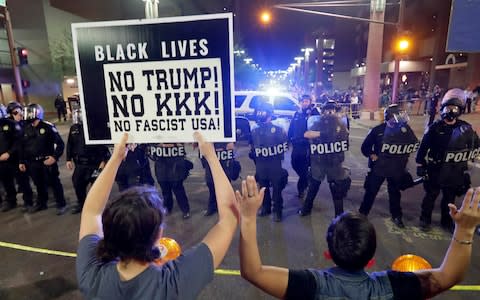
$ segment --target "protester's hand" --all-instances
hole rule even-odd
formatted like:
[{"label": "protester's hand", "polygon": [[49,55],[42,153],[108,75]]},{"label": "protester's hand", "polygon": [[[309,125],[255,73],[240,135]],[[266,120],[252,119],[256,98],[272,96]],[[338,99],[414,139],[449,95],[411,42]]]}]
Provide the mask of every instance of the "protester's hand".
[{"label": "protester's hand", "polygon": [[26,172],[26,165],[24,164],[19,164],[19,170],[22,172]]},{"label": "protester's hand", "polygon": [[124,133],[121,138],[118,144],[115,144],[112,156],[112,158],[117,159],[121,161],[125,159],[129,150],[130,147],[127,147],[126,143],[128,139],[128,133]]},{"label": "protester's hand", "polygon": [[241,194],[237,189],[236,194],[236,199],[237,205],[240,215],[242,219],[247,219],[256,218],[257,212],[261,205],[263,200],[265,191],[265,187],[259,190],[256,182],[254,176],[247,176],[247,179],[242,181]]},{"label": "protester's hand", "polygon": [[468,190],[463,200],[462,205],[459,210],[454,204],[448,204],[450,210],[450,214],[458,229],[473,231],[480,222],[480,209],[479,205],[480,201],[480,187],[476,187]]},{"label": "protester's hand", "polygon": [[74,165],[72,161],[67,161],[66,164],[67,169],[69,170],[73,170]]},{"label": "protester's hand", "polygon": [[47,157],[43,162],[43,163],[45,166],[49,166],[53,165],[56,161],[56,159],[52,156],[47,156]]},{"label": "protester's hand", "polygon": [[203,136],[200,132],[196,131],[195,133],[194,131],[194,138],[198,144],[198,147],[200,151],[201,155],[208,159],[209,158],[216,157],[216,155],[214,147],[212,143],[208,142],[206,142]]},{"label": "protester's hand", "polygon": [[371,154],[370,157],[370,159],[374,162],[378,160],[378,156],[375,154]]},{"label": "protester's hand", "polygon": [[7,152],[6,152],[0,155],[0,161],[6,161],[10,158],[10,154]]}]

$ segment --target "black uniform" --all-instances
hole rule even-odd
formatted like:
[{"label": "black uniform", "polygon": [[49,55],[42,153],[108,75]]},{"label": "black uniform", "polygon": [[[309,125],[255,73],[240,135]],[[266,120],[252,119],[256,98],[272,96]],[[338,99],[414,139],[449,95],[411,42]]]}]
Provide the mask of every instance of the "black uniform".
[{"label": "black uniform", "polygon": [[120,191],[123,191],[133,186],[137,186],[148,185],[154,186],[154,181],[152,176],[148,158],[147,153],[148,149],[148,145],[144,144],[140,144],[135,147],[134,151],[128,151],[127,155],[124,161],[120,164],[115,180],[116,181]]},{"label": "black uniform", "polygon": [[[0,160],[0,181],[3,185],[7,195],[7,202],[4,207],[3,211],[9,210],[17,206],[16,196],[16,192],[14,180],[14,175],[18,167],[18,157],[17,157],[21,131],[19,125],[13,120],[6,118],[2,118],[0,121],[0,155],[8,152],[8,159]],[[3,201],[0,195],[0,203]]]},{"label": "black uniform", "polygon": [[[214,143],[214,147],[218,158],[223,169],[226,175],[230,181],[235,179],[235,174],[239,173],[238,167],[240,167],[239,163],[235,160],[234,149],[227,149],[227,143]],[[201,160],[202,164],[205,169],[205,179],[209,192],[209,198],[207,210],[205,211],[205,215],[211,215],[217,211],[217,202],[215,192],[214,182],[210,168],[205,158],[202,157]]]},{"label": "black uniform", "polygon": [[190,210],[188,199],[184,188],[183,181],[188,177],[190,169],[194,166],[191,162],[185,159],[186,152],[184,144],[157,144],[159,145],[149,146],[149,157],[155,161],[155,174],[158,182],[161,188],[164,201],[164,205],[168,213],[171,213],[173,206],[173,193],[180,208],[183,213],[183,218],[188,218]]},{"label": "black uniform", "polygon": [[18,167],[19,163],[22,142],[24,131],[25,125],[26,127],[26,122],[22,120],[18,122],[12,119],[16,124],[16,128],[20,130],[20,134],[18,137],[19,146],[17,149],[17,151],[13,157],[15,165],[15,179],[17,183],[18,187],[18,192],[22,194],[22,198],[24,203],[23,212],[28,211],[33,205],[33,193],[30,182],[29,170],[28,169],[24,172],[21,172]]},{"label": "black uniform", "polygon": [[[37,203],[34,211],[42,210],[47,208],[48,194],[48,185],[52,186],[56,203],[57,209],[64,209],[66,205],[63,188],[59,178],[58,161],[64,150],[64,143],[57,130],[53,124],[42,120],[38,120],[38,126],[33,126],[34,123],[29,123],[25,128],[22,141],[21,156],[20,163],[24,163],[37,189]],[[48,156],[53,156],[57,162],[47,167],[44,163]]]},{"label": "black uniform", "polygon": [[72,180],[78,203],[78,209],[82,208],[86,197],[88,184],[93,183],[94,179],[92,176],[99,167],[101,163],[107,161],[110,155],[108,147],[104,145],[85,145],[83,124],[73,124],[70,129],[67,142],[66,157],[67,161],[73,161],[75,164],[75,168],[73,173]]},{"label": "black uniform", "polygon": [[288,132],[288,139],[291,143],[293,147],[291,157],[291,161],[292,167],[298,175],[299,179],[297,183],[297,190],[300,197],[303,195],[308,185],[308,169],[310,164],[309,155],[309,141],[304,136],[304,134],[307,130],[307,119],[313,115],[319,115],[318,110],[313,107],[296,112],[290,124]]},{"label": "black uniform", "polygon": [[343,121],[337,116],[333,114],[331,115],[323,115],[315,120],[309,130],[320,132],[320,137],[311,140],[309,146],[311,166],[311,176],[307,194],[304,204],[299,214],[303,216],[310,214],[313,206],[313,202],[318,192],[322,180],[326,177],[328,182],[334,204],[335,215],[337,216],[343,213],[343,199],[346,195],[351,184],[350,173],[348,169],[343,166],[344,154],[348,150],[349,144],[349,133]]},{"label": "black uniform", "polygon": [[258,127],[253,129],[251,145],[252,147],[250,157],[254,159],[256,166],[256,172],[255,177],[260,187],[267,187],[261,210],[258,214],[262,217],[271,213],[272,200],[268,189],[272,184],[273,190],[273,210],[275,214],[274,221],[281,221],[283,205],[282,191],[285,187],[288,181],[288,172],[282,168],[282,162],[285,152],[288,148],[287,136],[282,128],[274,125],[269,122],[264,123],[260,123]]},{"label": "black uniform", "polygon": [[[417,150],[419,145],[418,140],[408,124],[398,124],[391,127],[384,123],[373,128],[368,134],[361,147],[362,154],[369,159],[369,166],[371,170],[367,175],[364,186],[365,190],[364,198],[359,210],[361,214],[368,215],[381,185],[386,178],[389,198],[390,213],[394,221],[400,223],[403,228],[401,220],[402,216],[402,211],[400,203],[401,197],[400,187],[402,179],[406,172],[406,166],[408,162],[409,155]],[[370,156],[374,154],[378,157],[376,161],[372,161]]]},{"label": "black uniform", "polygon": [[423,200],[420,220],[425,225],[431,224],[431,217],[435,201],[441,190],[443,195],[441,202],[441,225],[452,230],[453,223],[449,213],[448,203],[454,203],[456,195],[460,195],[466,192],[470,184],[469,176],[465,172],[468,168],[468,161],[473,159],[480,154],[479,147],[479,138],[469,123],[457,119],[454,125],[447,125],[443,120],[439,120],[433,123],[428,129],[423,138],[416,158],[416,162],[426,167],[427,177],[424,183],[426,194]]}]

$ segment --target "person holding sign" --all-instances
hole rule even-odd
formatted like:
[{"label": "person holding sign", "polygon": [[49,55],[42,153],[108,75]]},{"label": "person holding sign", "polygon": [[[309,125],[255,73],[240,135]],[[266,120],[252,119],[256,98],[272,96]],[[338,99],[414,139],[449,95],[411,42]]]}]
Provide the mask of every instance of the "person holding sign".
[{"label": "person holding sign", "polygon": [[282,168],[282,161],[284,158],[284,154],[288,149],[288,145],[287,136],[284,130],[280,127],[272,124],[273,106],[272,104],[265,102],[259,104],[255,111],[256,120],[258,127],[253,129],[252,134],[251,149],[250,156],[254,161],[256,165],[256,172],[255,177],[261,187],[269,188],[271,183],[273,190],[273,196],[271,199],[269,189],[266,191],[262,207],[258,214],[260,216],[266,216],[271,214],[272,202],[273,197],[273,209],[274,213],[273,220],[276,222],[281,222],[282,218],[283,203],[282,192],[288,182],[288,172]]},{"label": "person holding sign", "polygon": [[[206,159],[211,169],[216,189],[219,220],[210,230],[201,242],[196,246],[183,252],[179,257],[160,266],[155,264],[155,260],[159,258],[160,252],[156,246],[162,237],[165,217],[162,201],[156,189],[149,187],[134,187],[121,193],[113,201],[108,201],[116,173],[128,150],[126,144],[128,137],[126,133],[115,147],[112,156],[88,193],[81,216],[76,265],[76,272],[79,289],[87,299],[196,299],[203,288],[213,280],[214,271],[221,263],[230,245],[238,224],[238,212],[235,205],[235,195],[232,187],[222,168],[211,143],[206,143],[201,133],[194,133],[201,152]],[[247,182],[254,183],[254,179],[249,177]]]},{"label": "person holding sign", "polygon": [[180,143],[176,144],[164,144],[166,143],[149,146],[148,152],[151,159],[155,161],[155,175],[161,188],[164,199],[164,204],[168,215],[173,211],[173,193],[183,214],[183,219],[187,219],[190,218],[190,208],[188,198],[184,187],[183,182],[189,175],[189,171],[193,166],[190,161],[185,159],[186,152],[184,144]]}]

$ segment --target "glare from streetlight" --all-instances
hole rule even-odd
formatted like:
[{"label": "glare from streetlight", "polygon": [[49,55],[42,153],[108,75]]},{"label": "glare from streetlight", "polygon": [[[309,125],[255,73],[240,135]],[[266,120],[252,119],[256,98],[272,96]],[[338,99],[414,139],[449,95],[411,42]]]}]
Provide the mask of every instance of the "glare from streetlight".
[{"label": "glare from streetlight", "polygon": [[245,58],[244,61],[247,65],[251,63],[253,60],[252,58]]},{"label": "glare from streetlight", "polygon": [[260,16],[260,21],[264,24],[266,25],[270,23],[272,18],[271,15],[272,14],[268,11],[263,11]]}]

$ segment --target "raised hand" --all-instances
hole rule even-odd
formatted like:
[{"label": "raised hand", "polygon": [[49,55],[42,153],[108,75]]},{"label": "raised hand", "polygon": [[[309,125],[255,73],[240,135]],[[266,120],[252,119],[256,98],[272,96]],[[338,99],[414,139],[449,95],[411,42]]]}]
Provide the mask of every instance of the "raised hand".
[{"label": "raised hand", "polygon": [[252,218],[256,218],[257,212],[261,205],[263,200],[265,191],[265,187],[259,190],[256,182],[254,176],[247,176],[247,179],[242,181],[241,193],[237,189],[236,194],[236,200],[238,209],[240,213],[241,218],[246,219]]}]

